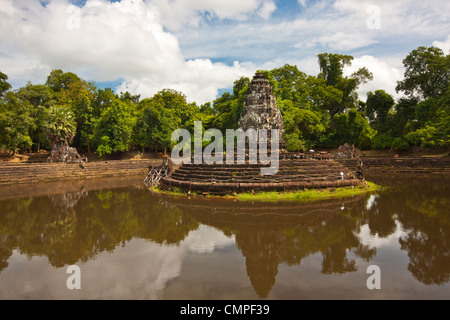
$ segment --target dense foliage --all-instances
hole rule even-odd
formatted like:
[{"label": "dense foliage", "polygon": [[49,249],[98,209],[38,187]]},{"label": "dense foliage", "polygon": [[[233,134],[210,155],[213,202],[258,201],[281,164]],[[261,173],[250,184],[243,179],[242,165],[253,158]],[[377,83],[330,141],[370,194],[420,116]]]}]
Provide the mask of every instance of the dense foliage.
[{"label": "dense foliage", "polygon": [[[403,61],[405,68],[404,80],[398,82],[396,90],[404,95],[396,101],[392,96],[381,89],[368,93],[366,101],[360,101],[357,92],[358,86],[373,79],[371,72],[363,67],[349,76],[344,76],[344,67],[350,65],[354,57],[347,55],[324,53],[318,55],[320,73],[316,76],[307,75],[294,66],[288,65],[270,70],[260,70],[268,77],[282,113],[285,125],[285,140],[289,151],[306,150],[315,147],[335,147],[346,142],[351,143],[362,149],[387,149],[404,150],[414,145],[437,148],[448,147],[450,134],[450,55],[435,47],[420,47],[411,52]],[[188,103],[184,94],[170,89],[164,89],[150,98],[140,100],[140,95],[132,95],[128,92],[117,94],[110,89],[98,89],[94,83],[85,81],[73,73],[54,69],[48,77],[46,83],[34,85],[30,83],[16,90],[11,90],[7,75],[0,72],[0,149],[11,153],[49,150],[53,141],[58,140],[65,141],[84,151],[95,151],[99,156],[133,149],[163,151],[174,146],[175,142],[171,140],[171,133],[178,128],[184,128],[193,133],[194,121],[202,121],[204,130],[216,128],[223,132],[227,129],[236,129],[250,79],[243,77],[234,82],[232,90],[226,91],[213,101],[200,106],[195,103]]]}]

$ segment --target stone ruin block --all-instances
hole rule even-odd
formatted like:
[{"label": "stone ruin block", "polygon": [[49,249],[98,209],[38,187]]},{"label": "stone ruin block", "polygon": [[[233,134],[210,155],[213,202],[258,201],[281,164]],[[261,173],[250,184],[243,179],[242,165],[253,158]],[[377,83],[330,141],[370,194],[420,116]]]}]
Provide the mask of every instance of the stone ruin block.
[{"label": "stone ruin block", "polygon": [[332,157],[335,159],[354,159],[359,158],[359,153],[354,146],[354,144],[350,145],[346,143],[344,145],[340,145],[338,148],[338,152]]},{"label": "stone ruin block", "polygon": [[250,84],[244,101],[243,110],[237,126],[245,131],[251,128],[256,130],[261,129],[267,129],[269,144],[270,147],[270,129],[279,129],[279,146],[281,150],[285,149],[285,143],[282,137],[284,132],[284,124],[281,112],[276,103],[276,99],[269,82],[263,73],[256,73]]},{"label": "stone ruin block", "polygon": [[76,148],[68,146],[67,144],[63,144],[59,145],[54,145],[51,151],[50,155],[47,159],[48,162],[52,163],[56,162],[75,163],[87,162],[87,158],[85,157],[80,156]]}]

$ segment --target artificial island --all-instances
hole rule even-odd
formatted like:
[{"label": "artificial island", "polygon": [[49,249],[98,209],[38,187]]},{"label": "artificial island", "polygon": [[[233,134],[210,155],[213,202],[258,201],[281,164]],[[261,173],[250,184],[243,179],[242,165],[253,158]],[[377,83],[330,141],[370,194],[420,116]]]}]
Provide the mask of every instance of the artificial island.
[{"label": "artificial island", "polygon": [[267,163],[260,161],[253,162],[249,161],[254,151],[245,145],[245,160],[240,162],[236,160],[231,163],[222,164],[210,163],[183,163],[175,169],[168,155],[164,157],[162,165],[157,167],[150,167],[144,182],[148,187],[164,191],[175,191],[188,194],[221,195],[255,194],[262,192],[295,192],[313,189],[360,188],[370,188],[364,178],[361,161],[352,148],[343,148],[336,156],[354,159],[354,165],[352,169],[335,160],[332,155],[327,152],[315,152],[311,150],[304,152],[287,152],[283,138],[284,126],[282,114],[276,103],[276,99],[269,81],[263,73],[257,72],[250,83],[244,102],[238,125],[244,131],[250,129],[259,130],[263,129],[267,130],[278,129],[279,134],[279,166],[275,174],[261,175],[262,169],[268,167]]}]

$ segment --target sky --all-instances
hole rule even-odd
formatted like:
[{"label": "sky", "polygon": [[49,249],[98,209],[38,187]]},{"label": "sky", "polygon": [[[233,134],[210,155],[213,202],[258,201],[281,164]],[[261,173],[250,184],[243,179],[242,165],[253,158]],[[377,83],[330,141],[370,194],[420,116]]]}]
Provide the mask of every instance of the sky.
[{"label": "sky", "polygon": [[295,65],[306,74],[315,75],[319,73],[317,54],[325,52],[352,55],[354,59],[351,66],[345,68],[345,74],[349,75],[361,67],[366,67],[373,73],[374,79],[357,90],[363,101],[367,92],[382,89],[398,98],[395,90],[396,82],[402,79],[404,71],[402,61],[408,53],[420,46],[438,46],[448,55],[450,48],[450,0],[379,0],[375,1],[355,0],[316,1],[310,0],[87,0],[0,0],[0,71],[8,75],[14,90],[30,81],[34,84],[44,83],[51,70],[56,69],[73,72],[85,80],[94,81],[99,88],[112,87],[117,93],[128,91],[147,99],[166,87],[184,92],[188,101],[200,104],[213,100],[242,76],[252,77],[256,70],[268,70],[288,64]]}]

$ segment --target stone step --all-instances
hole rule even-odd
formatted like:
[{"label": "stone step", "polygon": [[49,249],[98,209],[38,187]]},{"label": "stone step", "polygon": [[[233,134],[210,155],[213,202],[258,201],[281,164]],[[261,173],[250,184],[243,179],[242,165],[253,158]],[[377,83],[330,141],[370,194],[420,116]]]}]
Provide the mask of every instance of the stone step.
[{"label": "stone step", "polygon": [[[175,171],[181,173],[188,174],[227,175],[236,175],[249,174],[260,175],[261,171],[261,168],[254,168],[250,169],[242,168],[228,168],[230,169],[222,168],[201,168],[189,168],[181,167]],[[316,173],[329,172],[339,172],[343,170],[351,170],[349,169],[345,169],[345,166],[330,166],[300,167],[296,167],[279,167],[277,173],[278,174],[303,173],[318,172]]]},{"label": "stone step", "polygon": [[201,177],[207,178],[214,177],[226,179],[231,178],[259,177],[269,177],[274,176],[278,177],[295,176],[324,176],[333,175],[340,176],[342,171],[345,175],[353,171],[347,169],[343,169],[340,171],[333,170],[329,171],[310,171],[306,172],[290,171],[279,172],[273,175],[261,175],[260,172],[254,173],[247,173],[243,172],[239,174],[235,174],[223,173],[216,174],[212,173],[206,174],[202,172],[182,172],[176,171],[170,176],[175,177]]},{"label": "stone step", "polygon": [[214,194],[229,194],[233,192],[266,191],[280,191],[295,190],[309,188],[329,188],[333,187],[356,186],[360,184],[360,180],[353,179],[328,181],[302,181],[280,182],[258,183],[253,182],[243,183],[207,183],[191,181],[181,181],[172,179],[170,177],[161,179],[161,186],[166,189],[180,188],[187,191]]},{"label": "stone step", "polygon": [[[254,179],[250,178],[244,179],[234,179],[230,180],[210,179],[205,180],[192,178],[190,179],[182,179],[170,177],[175,181],[186,182],[192,182],[208,184],[211,183],[216,183],[220,184],[227,183],[254,183],[258,184],[263,183],[261,184],[268,183],[286,183],[300,181],[308,182],[317,181],[337,181],[342,180],[341,177],[324,177],[306,178],[302,179],[297,177],[293,177],[281,179],[275,179],[277,178],[269,179]],[[346,180],[348,179],[343,179]]]},{"label": "stone step", "polygon": [[[280,160],[278,171],[275,175],[261,176],[261,169],[271,165],[253,164],[214,164],[210,165],[202,164],[184,164],[168,177],[161,178],[161,185],[163,188],[170,189],[175,187],[204,193],[221,194],[232,193],[234,190],[239,192],[252,190],[279,191],[291,189],[325,187],[334,187],[360,184],[362,180],[350,179],[348,174],[353,173],[353,169],[347,168],[340,162],[325,160],[288,159],[290,160]],[[356,168],[356,159],[353,163],[354,170]],[[344,172],[344,181],[341,176],[340,172]]]},{"label": "stone step", "polygon": [[112,161],[94,162],[83,163],[84,169],[80,168],[79,164],[51,163],[0,163],[0,185],[5,185],[17,183],[24,183],[45,181],[60,180],[91,179],[98,177],[114,177],[130,175],[142,175],[144,178],[148,171],[148,167],[151,162],[142,160],[132,161],[127,161],[116,160]]},{"label": "stone step", "polygon": [[[298,166],[307,165],[311,166],[314,165],[318,165],[322,164],[324,165],[335,164],[339,165],[341,163],[331,160],[299,160],[296,159],[292,160],[279,160],[278,162],[280,166],[288,166],[293,164]],[[236,163],[228,164],[225,162],[222,164],[205,164],[207,163],[199,164],[192,163],[190,164],[184,163],[182,166],[188,167],[203,168],[204,166],[213,167],[211,168],[229,167],[235,166],[240,167],[244,166],[248,168],[253,168],[265,166],[270,166],[270,164],[263,165],[259,162],[255,164],[246,162],[241,164]],[[356,159],[352,161],[356,164]]]},{"label": "stone step", "polygon": [[[269,166],[265,167],[256,167],[251,168],[245,167],[209,167],[199,168],[187,167],[183,166],[178,169],[181,172],[201,172],[205,173],[208,172],[217,173],[215,172],[234,173],[247,172],[256,173],[261,172],[261,168],[269,168]],[[300,166],[281,166],[281,164],[278,168],[278,172],[291,171],[301,172],[302,171],[309,171],[313,170],[317,171],[324,170],[339,170],[346,167],[342,165],[322,166],[310,166],[306,167]],[[354,167],[356,168],[356,164]]]}]

